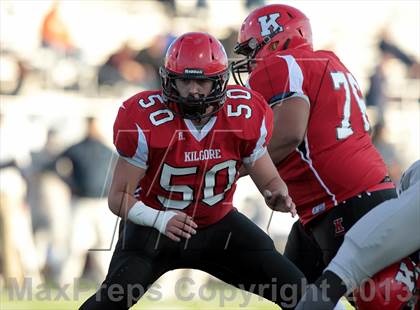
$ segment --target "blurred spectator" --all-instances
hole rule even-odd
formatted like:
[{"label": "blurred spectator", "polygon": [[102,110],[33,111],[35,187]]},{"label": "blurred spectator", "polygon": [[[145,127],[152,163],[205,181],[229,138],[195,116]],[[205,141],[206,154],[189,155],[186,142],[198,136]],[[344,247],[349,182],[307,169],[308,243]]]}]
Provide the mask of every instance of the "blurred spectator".
[{"label": "blurred spectator", "polygon": [[0,150],[0,246],[1,272],[5,279],[15,282],[14,284],[6,282],[6,286],[11,285],[23,285],[25,277],[30,277],[32,285],[37,285],[42,282],[32,232],[30,213],[27,205],[25,202],[27,187],[26,181],[23,177],[22,171],[27,167],[30,159],[26,141],[27,137],[25,131],[20,129],[21,123],[14,123],[6,119],[0,113],[0,139],[2,146]]},{"label": "blurred spectator", "polygon": [[229,27],[227,36],[221,39],[220,40],[225,49],[229,60],[232,60],[230,59],[234,58],[238,56],[233,52],[234,50],[235,45],[236,47],[238,36],[238,32],[237,30],[233,28],[230,28]]},{"label": "blurred spectator", "polygon": [[382,156],[387,166],[389,174],[394,183],[398,183],[400,179],[402,172],[401,162],[400,158],[397,153],[395,146],[388,142],[386,138],[386,129],[384,123],[378,123],[373,127],[372,141]]},{"label": "blurred spectator", "polygon": [[49,11],[47,13],[42,22],[41,31],[41,45],[44,49],[44,84],[48,87],[56,86],[66,90],[79,90],[79,81],[82,69],[80,59],[80,51],[73,42],[67,27],[60,14],[60,0],[54,0]]},{"label": "blurred spectator", "polygon": [[[35,243],[38,252],[39,264],[44,270],[46,277],[55,282],[58,281],[59,272],[67,255],[69,229],[68,225],[70,213],[70,192],[68,187],[51,168],[53,162],[59,151],[60,142],[56,130],[49,130],[46,138],[46,142],[43,148],[36,152],[31,152],[31,164],[28,170],[28,202],[31,208],[32,221]],[[62,171],[64,167],[57,166],[56,169]]]},{"label": "blurred spectator", "polygon": [[157,89],[160,85],[159,70],[163,63],[164,56],[168,47],[175,37],[169,33],[165,35],[158,35],[154,38],[149,46],[139,51],[135,58],[136,61],[144,66],[146,70],[150,83],[151,83],[149,88],[153,89]]},{"label": "blurred spectator", "polygon": [[23,83],[25,77],[27,73],[28,69],[24,62],[17,54],[10,50],[1,49],[0,54],[0,94],[5,95],[17,95],[20,93]]},{"label": "blurred spectator", "polygon": [[385,73],[385,66],[393,56],[386,52],[382,52],[379,59],[379,63],[375,66],[374,73],[369,77],[370,85],[368,91],[366,95],[366,105],[375,108],[375,123],[384,123],[384,119],[385,107],[388,101],[388,97],[386,93],[387,87],[387,83]]},{"label": "blurred spectator", "polygon": [[182,16],[186,17],[187,16],[195,16],[201,12],[208,11],[208,0],[196,0],[194,6],[195,10],[184,12],[177,10],[177,4],[175,0],[156,0],[160,3],[164,5],[163,6],[165,10],[166,15],[170,18]]},{"label": "blurred spectator", "polygon": [[75,53],[76,49],[73,43],[70,35],[66,25],[61,18],[59,9],[60,5],[59,0],[55,0],[52,4],[50,9],[47,13],[42,23],[41,34],[41,42],[43,47],[49,48],[59,53],[66,55],[70,55]]},{"label": "blurred spectator", "polygon": [[265,0],[246,0],[245,2],[245,6],[247,10],[251,11],[256,8],[260,6],[266,5],[265,4]]},{"label": "blurred spectator", "polygon": [[207,0],[197,0],[196,3],[196,8],[199,9],[207,9],[208,7],[208,5]]},{"label": "blurred spectator", "polygon": [[[70,254],[62,270],[60,281],[62,285],[71,283],[82,275],[88,253],[93,262],[94,270],[93,274],[97,281],[104,278],[112,252],[110,248],[112,236],[117,218],[110,212],[107,206],[107,194],[111,177],[107,173],[112,170],[111,164],[113,155],[113,151],[104,144],[98,129],[96,120],[92,118],[87,118],[87,133],[85,138],[80,142],[68,148],[57,158],[69,160],[72,166],[71,173],[65,177],[71,189],[73,203],[72,212]],[[89,251],[89,249],[100,249],[96,251]]]},{"label": "blurred spectator", "polygon": [[173,17],[175,16],[177,12],[176,11],[176,1],[174,0],[158,0],[158,2],[162,3],[164,6],[166,13],[168,16],[169,17]]},{"label": "blurred spectator", "polygon": [[399,48],[394,44],[388,41],[384,38],[382,38],[379,43],[379,49],[384,53],[388,53],[399,60],[408,67],[410,67],[416,63],[416,62],[412,57],[408,55]]},{"label": "blurred spectator", "polygon": [[100,66],[98,73],[98,87],[107,86],[114,86],[118,85],[123,86],[132,85],[136,85],[144,88],[148,88],[150,83],[151,84],[155,83],[154,77],[150,78],[145,67],[134,60],[135,54],[136,52],[128,44],[124,44],[121,48],[110,56],[104,64]]},{"label": "blurred spectator", "polygon": [[372,74],[369,79],[370,81],[370,85],[366,95],[366,102],[367,106],[375,107],[376,112],[375,123],[380,123],[384,124],[385,121],[384,116],[388,100],[387,90],[388,88],[386,74],[386,67],[389,63],[391,59],[397,59],[403,63],[409,70],[409,75],[414,78],[419,78],[420,74],[420,69],[419,65],[414,58],[409,56],[394,44],[382,37],[378,44],[378,48],[380,52],[379,61]]}]

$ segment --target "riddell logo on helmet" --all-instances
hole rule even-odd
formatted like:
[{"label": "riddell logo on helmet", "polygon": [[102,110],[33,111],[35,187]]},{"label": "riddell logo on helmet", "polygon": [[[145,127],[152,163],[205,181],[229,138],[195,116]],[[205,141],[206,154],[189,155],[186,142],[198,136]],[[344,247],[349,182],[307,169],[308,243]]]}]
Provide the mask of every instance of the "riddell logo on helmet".
[{"label": "riddell logo on helmet", "polygon": [[184,69],[184,74],[193,75],[203,75],[203,70],[201,69]]}]

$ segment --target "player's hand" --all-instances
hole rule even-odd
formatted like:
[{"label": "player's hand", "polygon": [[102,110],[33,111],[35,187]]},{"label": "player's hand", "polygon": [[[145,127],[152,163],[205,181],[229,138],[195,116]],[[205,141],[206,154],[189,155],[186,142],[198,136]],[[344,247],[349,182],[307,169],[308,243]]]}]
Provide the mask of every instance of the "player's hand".
[{"label": "player's hand", "polygon": [[289,195],[287,194],[282,193],[279,191],[274,191],[272,192],[266,189],[263,193],[265,200],[266,204],[274,211],[278,211],[287,213],[287,211],[291,213],[293,218],[297,214],[296,210],[296,206]]},{"label": "player's hand", "polygon": [[184,213],[179,211],[171,211],[177,213],[176,215],[171,218],[168,222],[166,226],[165,232],[164,234],[171,239],[177,242],[181,241],[180,237],[187,238],[185,239],[190,239],[192,235],[196,235],[196,229],[198,226],[192,219],[191,217]]}]

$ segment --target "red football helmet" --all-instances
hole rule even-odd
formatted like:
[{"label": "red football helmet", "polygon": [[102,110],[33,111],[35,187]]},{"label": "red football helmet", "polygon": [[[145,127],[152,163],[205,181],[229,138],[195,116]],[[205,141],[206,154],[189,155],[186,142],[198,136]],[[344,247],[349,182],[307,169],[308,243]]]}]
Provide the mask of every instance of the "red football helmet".
[{"label": "red football helmet", "polygon": [[[226,88],[229,77],[228,62],[227,56],[224,48],[220,42],[208,33],[194,32],[190,32],[178,37],[170,46],[167,51],[165,58],[164,66],[160,68],[160,73],[163,92],[163,98],[166,105],[175,113],[180,115],[184,118],[191,119],[200,119],[211,115],[217,112],[224,104],[226,97]],[[207,79],[213,81],[212,91],[208,96],[197,98],[192,97],[184,98],[180,96],[175,83],[175,79]],[[210,105],[215,107],[211,113],[206,114],[206,110]]]},{"label": "red football helmet", "polygon": [[357,310],[419,310],[420,296],[420,279],[419,275],[420,269],[420,264],[415,265],[413,261],[409,258],[405,258],[399,262],[389,266],[378,273],[368,280],[358,289],[353,292]]},{"label": "red football helmet", "polygon": [[309,19],[299,10],[290,6],[278,4],[272,4],[256,9],[248,15],[241,27],[238,38],[238,42],[234,49],[235,53],[246,56],[246,60],[242,60],[232,63],[232,70],[236,83],[243,84],[240,78],[240,73],[251,72],[251,64],[257,58],[264,58],[275,52],[292,48],[300,48],[304,47],[312,49],[312,33]]}]

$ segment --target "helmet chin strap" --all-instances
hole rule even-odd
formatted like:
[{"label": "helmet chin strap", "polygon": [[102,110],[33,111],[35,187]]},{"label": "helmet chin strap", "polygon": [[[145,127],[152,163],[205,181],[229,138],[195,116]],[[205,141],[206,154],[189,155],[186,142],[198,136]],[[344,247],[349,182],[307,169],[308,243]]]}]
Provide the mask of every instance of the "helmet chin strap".
[{"label": "helmet chin strap", "polygon": [[185,116],[190,119],[193,120],[201,121],[201,120],[206,113],[207,108],[211,105],[205,103],[205,96],[202,94],[198,94],[198,97],[191,94],[190,94],[186,97],[181,97],[180,100],[180,104],[181,102],[180,108]]}]

